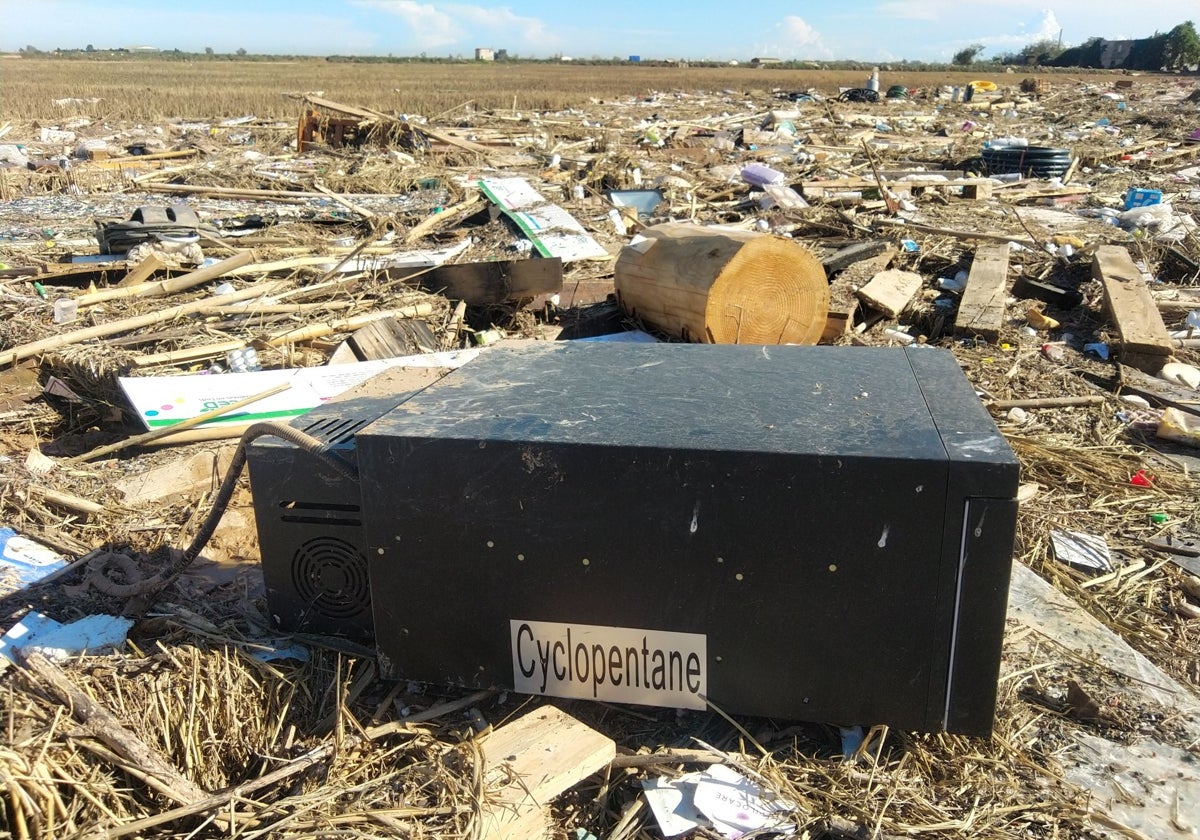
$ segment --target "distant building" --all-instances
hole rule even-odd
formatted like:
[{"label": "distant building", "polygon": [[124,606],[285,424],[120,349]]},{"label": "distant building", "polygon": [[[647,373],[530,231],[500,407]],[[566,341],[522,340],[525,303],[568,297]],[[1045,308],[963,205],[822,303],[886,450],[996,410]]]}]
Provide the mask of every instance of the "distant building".
[{"label": "distant building", "polygon": [[491,48],[475,48],[475,59],[478,61],[495,61],[495,51]]},{"label": "distant building", "polygon": [[157,53],[161,51],[160,48],[152,46],[131,46],[124,49],[131,53]]},{"label": "distant building", "polygon": [[629,55],[628,61],[632,63],[637,63],[641,62],[641,55]]},{"label": "distant building", "polygon": [[1129,59],[1134,47],[1137,42],[1133,40],[1124,40],[1112,41],[1104,40],[1100,60],[1100,67],[1108,69],[1123,67]]},{"label": "distant building", "polygon": [[508,50],[503,48],[495,50],[495,61],[507,61],[509,58]]},{"label": "distant building", "polygon": [[750,64],[753,66],[762,66],[779,64],[783,64],[783,59],[772,57],[755,57],[750,60]]}]

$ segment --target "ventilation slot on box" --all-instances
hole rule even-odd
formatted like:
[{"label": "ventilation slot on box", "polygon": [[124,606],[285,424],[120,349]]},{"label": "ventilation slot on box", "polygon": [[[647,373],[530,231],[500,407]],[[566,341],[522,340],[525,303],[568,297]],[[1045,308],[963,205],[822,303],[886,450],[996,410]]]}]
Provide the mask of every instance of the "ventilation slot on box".
[{"label": "ventilation slot on box", "polygon": [[328,417],[317,420],[302,428],[304,432],[332,446],[343,444],[352,440],[355,433],[369,423],[371,419],[348,419],[332,417]]},{"label": "ventilation slot on box", "polygon": [[320,537],[308,541],[299,547],[293,558],[292,569],[293,582],[297,595],[318,614],[333,619],[351,619],[370,613],[370,592],[366,559],[358,549],[344,541],[329,537]]},{"label": "ventilation slot on box", "polygon": [[317,503],[292,500],[283,500],[278,503],[283,512],[280,517],[281,522],[340,526],[361,526],[360,506],[349,504]]}]

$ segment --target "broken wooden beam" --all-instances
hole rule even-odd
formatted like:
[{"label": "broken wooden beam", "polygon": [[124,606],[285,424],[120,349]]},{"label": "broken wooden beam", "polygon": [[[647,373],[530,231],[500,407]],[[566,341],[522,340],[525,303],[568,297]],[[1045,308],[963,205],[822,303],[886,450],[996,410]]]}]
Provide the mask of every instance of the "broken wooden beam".
[{"label": "broken wooden beam", "polygon": [[1092,265],[1092,277],[1102,283],[1106,307],[1119,336],[1121,362],[1155,374],[1172,355],[1173,347],[1170,337],[1146,281],[1125,248],[1119,246],[1105,245],[1097,249]]},{"label": "broken wooden beam", "polygon": [[997,340],[1004,321],[1009,251],[1009,244],[1002,244],[977,246],[965,288],[960,301],[955,323],[955,334],[978,336],[990,342]]},{"label": "broken wooden beam", "polygon": [[551,836],[549,805],[555,798],[584,779],[610,765],[616,754],[614,741],[553,706],[547,704],[492,732],[481,744],[484,761],[483,779],[487,796],[482,808],[480,837],[484,840],[537,840]]},{"label": "broken wooden beam", "polygon": [[561,292],[563,285],[562,259],[554,257],[453,264],[439,266],[417,272],[407,269],[388,269],[387,276],[402,278],[414,276],[417,285],[427,291],[441,294],[453,301],[464,301],[470,306],[494,305],[532,299],[543,294],[555,294]]},{"label": "broken wooden beam", "polygon": [[166,267],[156,254],[150,253],[128,272],[125,277],[117,283],[117,287],[125,288],[135,286],[144,283],[157,272]]},{"label": "broken wooden beam", "polygon": [[[859,305],[856,291],[869,282],[871,278],[888,268],[896,253],[896,248],[889,243],[887,248],[881,252],[849,265],[837,273],[830,282],[830,302],[826,325],[822,338],[822,342],[831,342],[853,330]],[[834,257],[843,253],[839,251]],[[825,263],[827,271],[829,263]]]},{"label": "broken wooden beam", "polygon": [[356,331],[344,342],[356,361],[389,359],[434,352],[440,349],[437,340],[426,323],[416,319],[385,318],[374,321]]}]

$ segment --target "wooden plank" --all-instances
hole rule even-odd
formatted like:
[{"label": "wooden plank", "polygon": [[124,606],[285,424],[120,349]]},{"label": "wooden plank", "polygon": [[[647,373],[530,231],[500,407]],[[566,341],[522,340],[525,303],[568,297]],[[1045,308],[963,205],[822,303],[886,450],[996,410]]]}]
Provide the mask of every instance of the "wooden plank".
[{"label": "wooden plank", "polygon": [[[856,291],[869,282],[871,278],[888,268],[896,253],[896,248],[888,242],[888,247],[880,253],[853,263],[837,274],[830,283],[830,302],[826,325],[821,341],[830,343],[853,329],[858,306]],[[841,251],[833,257],[840,255]]]},{"label": "wooden plank", "polygon": [[1009,245],[1005,244],[983,245],[976,248],[967,283],[960,302],[955,324],[955,334],[976,335],[995,342],[1003,325],[1009,256]]},{"label": "wooden plank", "polygon": [[372,322],[359,329],[348,338],[346,343],[358,361],[386,359],[437,351],[437,341],[428,327],[423,321],[413,319],[401,320],[387,318]]},{"label": "wooden plank", "polygon": [[420,287],[430,292],[441,293],[451,300],[461,300],[472,306],[500,304],[534,298],[540,294],[553,294],[561,291],[563,286],[562,263],[561,258],[539,258],[533,259],[495,261],[438,266],[432,270],[422,269],[420,274],[410,269],[390,269],[387,276],[401,279],[415,275]]},{"label": "wooden plank", "polygon": [[542,706],[493,732],[482,743],[486,800],[481,815],[481,837],[485,840],[535,840],[550,836],[551,831],[548,807],[555,798],[574,785],[607,766],[615,756],[615,742],[553,706]]},{"label": "wooden plank", "polygon": [[384,319],[368,324],[357,331],[346,341],[360,361],[394,358],[408,354],[408,344],[390,328],[394,319]]},{"label": "wooden plank", "polygon": [[1121,361],[1154,374],[1172,354],[1173,346],[1167,330],[1146,282],[1125,248],[1118,246],[1106,245],[1098,247],[1092,263],[1092,276],[1102,283],[1106,307],[1119,335]]},{"label": "wooden plank", "polygon": [[140,505],[164,502],[168,500],[195,496],[215,490],[228,466],[237,447],[230,445],[223,445],[188,456],[117,481],[113,485],[126,505]]},{"label": "wooden plank", "polygon": [[117,283],[117,287],[126,288],[144,283],[158,271],[163,270],[165,266],[155,253],[150,253],[131,269],[125,277]]},{"label": "wooden plank", "polygon": [[894,269],[888,269],[875,275],[867,285],[857,290],[856,294],[860,300],[869,306],[893,318],[898,317],[923,284],[922,276],[913,272]]}]

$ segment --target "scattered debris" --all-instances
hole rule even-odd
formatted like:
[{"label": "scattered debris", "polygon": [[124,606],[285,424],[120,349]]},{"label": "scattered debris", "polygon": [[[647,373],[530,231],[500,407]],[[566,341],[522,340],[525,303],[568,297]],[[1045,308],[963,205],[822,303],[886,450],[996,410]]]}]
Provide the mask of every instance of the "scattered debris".
[{"label": "scattered debris", "polygon": [[[481,837],[739,835],[750,832],[837,837],[1065,836],[1186,837],[1196,831],[1200,600],[1196,450],[1200,436],[1200,145],[1179,116],[1195,85],[1184,76],[1004,78],[932,85],[885,67],[840,89],[777,72],[785,90],[654,90],[540,110],[462,105],[432,117],[393,110],[402,98],[347,104],[312,91],[217,117],[119,120],[99,97],[45,99],[43,117],[0,126],[0,473],[3,714],[12,737],[0,756],[3,821],[29,840],[99,831],[107,836],[346,835]],[[829,726],[729,717],[714,707],[680,710],[531,699],[462,678],[428,685],[379,678],[398,669],[359,639],[277,631],[256,524],[283,516],[328,542],[309,547],[320,597],[339,607],[355,581],[341,554],[362,513],[334,478],[325,504],[307,508],[298,494],[264,508],[241,481],[222,487],[238,448],[205,441],[238,436],[254,422],[291,421],[319,436],[325,456],[347,457],[358,428],[336,414],[341,400],[376,400],[424,390],[452,369],[509,346],[572,339],[617,343],[791,344],[893,347],[918,366],[927,345],[948,349],[1022,464],[1015,552],[992,738],[910,735],[867,720],[828,720]],[[878,389],[822,380],[777,396],[819,406],[844,396],[855,418],[828,430],[829,453],[890,411]],[[831,492],[804,477],[770,486],[782,509],[745,511],[766,532],[801,509],[793,494]],[[201,530],[215,497],[226,515],[203,560],[180,571],[181,550]],[[843,508],[908,492],[902,476],[830,500]],[[495,453],[481,452],[471,480],[446,498],[476,494],[496,475]],[[725,610],[752,625],[764,607],[721,590]],[[830,596],[828,615],[802,615],[836,639],[847,619]],[[817,530],[796,549],[802,565],[831,543]],[[566,535],[573,513],[566,510],[536,526]],[[561,394],[562,379],[548,376],[528,387]],[[945,393],[930,384],[921,399],[944,407]],[[951,590],[932,609],[954,610]],[[844,571],[853,558],[820,558]]]}]

